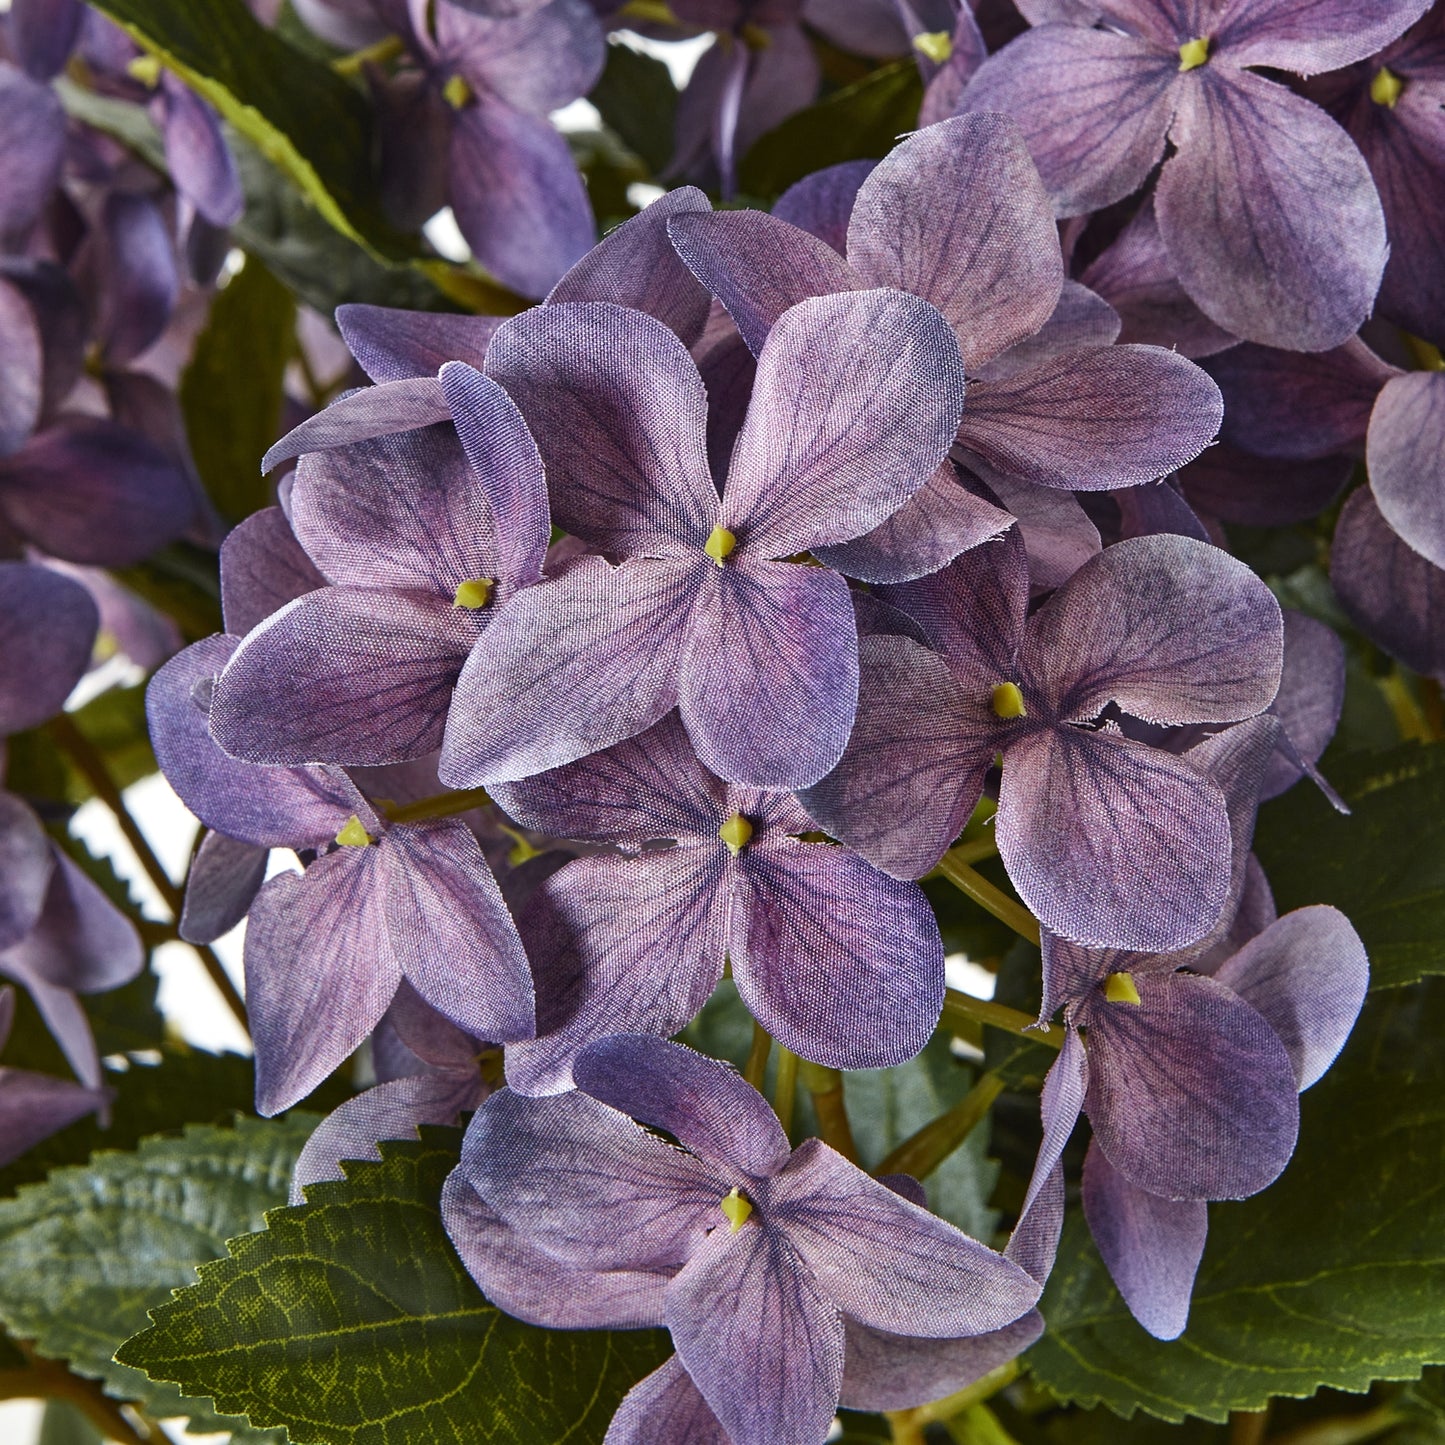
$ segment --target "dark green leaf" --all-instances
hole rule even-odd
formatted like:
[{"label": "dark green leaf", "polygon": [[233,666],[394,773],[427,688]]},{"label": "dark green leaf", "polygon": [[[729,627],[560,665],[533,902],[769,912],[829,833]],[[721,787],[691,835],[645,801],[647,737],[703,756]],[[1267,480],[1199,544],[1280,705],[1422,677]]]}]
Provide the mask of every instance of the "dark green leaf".
[{"label": "dark green leaf", "polygon": [[75,1407],[63,1401],[51,1400],[45,1408],[37,1445],[103,1445],[104,1438],[87,1417]]},{"label": "dark green leaf", "polygon": [[426,1129],[420,1142],[382,1144],[382,1163],[347,1164],[348,1180],[312,1186],[305,1206],[272,1213],[265,1232],[230,1241],[230,1257],[201,1267],[200,1282],[153,1312],[154,1326],[121,1347],[122,1361],[216,1399],[219,1408],[264,1425],[285,1424],[297,1445],[476,1445],[480,1442],[599,1442],[622,1394],[666,1356],[666,1339],[655,1332],[549,1331],[525,1326],[495,1311],[465,1273],[443,1230],[438,1207],[440,1186],[457,1159],[461,1131]]},{"label": "dark green leaf", "polygon": [[1445,972],[1445,746],[1407,744],[1386,752],[1331,756],[1327,775],[1353,810],[1348,817],[1336,813],[1315,788],[1303,783],[1262,809],[1255,845],[1282,912],[1311,903],[1330,903],[1344,911],[1359,932],[1370,956],[1373,988],[1407,984],[1425,975]]},{"label": "dark green leaf", "polygon": [[1279,1182],[1247,1202],[1211,1205],[1209,1243],[1197,1278],[1189,1327],[1177,1343],[1155,1342],[1130,1318],[1090,1241],[1081,1215],[1071,1217],[1042,1306],[1050,1331],[1027,1357],[1038,1380],[1062,1399],[1103,1404],[1126,1416],[1139,1408],[1170,1421],[1193,1415],[1221,1422],[1231,1410],[1259,1410],[1271,1395],[1306,1396],[1323,1386],[1360,1392],[1376,1379],[1414,1379],[1425,1365],[1445,1361],[1445,1178],[1440,1147],[1445,1121],[1445,983],[1434,982],[1373,995],[1340,1062],[1302,1099],[1301,1146]]},{"label": "dark green leaf", "polygon": [[652,174],[658,174],[667,166],[673,151],[675,117],[678,94],[666,64],[615,39],[609,44],[606,67],[589,97],[607,125],[634,154],[646,164]]},{"label": "dark green leaf", "polygon": [[118,578],[143,598],[175,621],[188,641],[199,640],[223,629],[215,553],[184,543],[177,543],[153,553],[143,564],[117,571]]}]

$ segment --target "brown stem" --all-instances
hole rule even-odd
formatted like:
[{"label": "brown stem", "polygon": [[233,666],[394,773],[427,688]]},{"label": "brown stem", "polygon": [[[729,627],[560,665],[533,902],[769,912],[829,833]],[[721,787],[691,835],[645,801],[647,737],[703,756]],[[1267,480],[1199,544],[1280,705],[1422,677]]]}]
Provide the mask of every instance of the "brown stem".
[{"label": "brown stem", "polygon": [[62,1362],[38,1356],[26,1342],[15,1341],[28,1363],[24,1369],[0,1370],[0,1399],[37,1399],[65,1401],[79,1410],[107,1439],[119,1441],[126,1445],[148,1445],[148,1436],[137,1429],[121,1408],[121,1404],[105,1394],[99,1383],[74,1374]]},{"label": "brown stem", "polygon": [[1229,1445],[1263,1445],[1267,1433],[1269,1420],[1269,1406],[1260,1411],[1234,1411],[1230,1413],[1229,1430]]}]

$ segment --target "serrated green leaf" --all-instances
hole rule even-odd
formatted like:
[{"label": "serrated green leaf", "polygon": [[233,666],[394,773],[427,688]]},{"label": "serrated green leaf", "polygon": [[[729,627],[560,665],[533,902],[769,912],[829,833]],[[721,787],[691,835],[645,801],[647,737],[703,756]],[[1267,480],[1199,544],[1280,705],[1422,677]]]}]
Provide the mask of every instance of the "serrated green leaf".
[{"label": "serrated green leaf", "polygon": [[610,130],[656,175],[664,170],[672,155],[678,93],[666,63],[633,49],[623,41],[613,39],[608,48],[606,65],[589,98]]},{"label": "serrated green leaf", "polygon": [[59,1169],[0,1205],[0,1318],[14,1335],[32,1340],[40,1354],[67,1360],[73,1371],[103,1381],[108,1394],[139,1401],[156,1416],[188,1415],[203,1430],[236,1428],[246,1422],[220,1419],[202,1401],[184,1401],[174,1386],[157,1384],[111,1358],[120,1344],[144,1324],[148,1311],[194,1279],[193,1265],[223,1255],[227,1238],[262,1225],[266,1211],[285,1203],[294,1160],[318,1121],[315,1116],[296,1113],[283,1120],[238,1119],[234,1128],[191,1126],[180,1138],[150,1138],[132,1152],[98,1152],[86,1165]]},{"label": "serrated green leaf", "polygon": [[1445,1119],[1445,983],[1434,981],[1372,996],[1342,1058],[1322,1081],[1303,1096],[1300,1147],[1281,1180],[1249,1201],[1211,1205],[1209,1241],[1195,1286],[1189,1328],[1177,1343],[1152,1340],[1128,1315],[1077,1213],[1070,1219],[1042,1306],[1049,1331],[1026,1357],[1038,1381],[1062,1399],[1107,1406],[1124,1416],[1139,1408],[1169,1421],[1194,1416],[1222,1422],[1231,1410],[1260,1410],[1271,1395],[1306,1396],[1323,1386],[1360,1392],[1377,1379],[1414,1379],[1425,1365],[1445,1361],[1445,1175],[1440,1148]]},{"label": "serrated green leaf", "polygon": [[1330,903],[1344,911],[1360,934],[1370,958],[1373,989],[1408,984],[1428,974],[1445,973],[1445,745],[1407,744],[1385,752],[1330,756],[1326,775],[1352,808],[1349,817],[1336,813],[1314,787],[1305,782],[1262,808],[1255,843],[1281,913],[1311,903]]},{"label": "serrated green leaf", "polygon": [[295,351],[296,306],[290,292],[253,256],[214,297],[206,326],[198,338],[190,362],[180,378],[179,396],[191,450],[206,491],[224,517],[238,522],[272,501],[271,487],[261,473],[260,459],[279,433],[287,365]]},{"label": "serrated green leaf", "polygon": [[199,1283],[153,1311],[154,1326],[122,1346],[124,1362],[216,1399],[218,1408],[247,1415],[255,1425],[285,1425],[296,1445],[478,1445],[478,1441],[533,1445],[598,1443],[622,1394],[666,1356],[666,1338],[657,1332],[542,1331],[505,1317],[488,1303],[464,1270],[443,1229],[438,1204],[441,1184],[459,1156],[460,1130],[423,1129],[420,1142],[381,1144],[382,1162],[347,1163],[347,1180],[311,1186],[307,1204],[270,1214],[266,1231],[230,1241],[230,1257],[201,1267]]}]

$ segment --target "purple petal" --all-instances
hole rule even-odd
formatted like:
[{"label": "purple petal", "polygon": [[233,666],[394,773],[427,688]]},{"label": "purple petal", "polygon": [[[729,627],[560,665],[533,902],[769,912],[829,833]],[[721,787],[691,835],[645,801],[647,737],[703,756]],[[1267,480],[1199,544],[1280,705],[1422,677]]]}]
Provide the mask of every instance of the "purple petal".
[{"label": "purple petal", "polygon": [[1396,534],[1424,558],[1438,567],[1445,567],[1445,403],[1445,372],[1419,372],[1390,380],[1383,389],[1370,420],[1367,447],[1367,461],[1371,489],[1380,512]]},{"label": "purple petal", "polygon": [[1110,735],[1063,728],[1039,731],[1011,744],[1006,752],[996,829],[999,851],[1014,887],[1041,924],[1068,939],[1093,946],[1163,951],[1185,947],[1207,932],[1220,916],[1229,889],[1230,825],[1222,793],[1212,779],[1169,754]]},{"label": "purple petal", "polygon": [[1205,1244],[1207,1232],[1207,1204],[1201,1200],[1167,1200],[1137,1188],[1116,1171],[1095,1142],[1086,1153],[1083,1176],[1083,1205],[1090,1230],[1106,1265],[1132,1314],[1147,1331],[1158,1339],[1171,1340],[1182,1334],[1187,1322],[1192,1287]]},{"label": "purple petal", "polygon": [[701,337],[708,318],[710,301],[707,293],[677,255],[669,238],[669,220],[677,215],[711,212],[710,202],[702,191],[689,186],[668,192],[608,234],[565,274],[547,297],[547,304],[578,302],[609,302],[646,312],[666,324],[689,347]]},{"label": "purple petal", "polygon": [[450,153],[453,209],[462,232],[482,266],[504,285],[526,297],[542,298],[593,245],[596,227],[587,194],[565,139],[546,121],[483,95],[459,113],[453,126]]},{"label": "purple petal", "polygon": [[43,342],[37,319],[24,295],[18,288],[0,281],[0,456],[8,455],[19,448],[35,428],[40,416],[43,397]]},{"label": "purple petal", "polygon": [[0,505],[12,526],[47,552],[71,562],[108,566],[130,566],[183,533],[191,522],[194,505],[190,482],[172,460],[138,433],[98,418],[68,416],[39,434],[0,465]]},{"label": "purple petal", "polygon": [[1018,1219],[1004,1252],[1005,1256],[1025,1270],[1031,1277],[1043,1283],[1052,1272],[1062,1232],[1065,1210],[1065,1186],[1063,1165],[1059,1163],[1047,1176],[1028,1207]]},{"label": "purple petal", "polygon": [[1058,25],[1047,25],[1023,34],[983,64],[963,94],[962,106],[969,112],[1000,111],[1015,117],[1059,216],[1083,214],[1110,205],[1138,189],[1163,154],[1166,133],[1174,110],[1178,60],[1174,54],[1126,34]]},{"label": "purple petal", "polygon": [[1090,561],[1031,620],[1019,653],[1024,676],[1037,678],[1060,717],[1079,723],[1095,718],[1110,699],[1135,717],[1154,722],[1237,721],[1265,710],[1278,692],[1283,656],[1283,625],[1279,606],[1263,583],[1247,566],[1208,544],[1175,535],[1156,535],[1119,542]]},{"label": "purple petal", "polygon": [[308,452],[321,451],[422,428],[452,419],[437,377],[425,376],[382,383],[347,393],[293,429],[269,449],[262,461],[262,472],[269,472],[285,461]]},{"label": "purple petal", "polygon": [[944,996],[943,948],[934,916],[920,888],[882,874],[846,848],[773,837],[745,847],[740,857],[730,956],[739,993],[757,1021],[784,1046],[814,1062],[839,1069],[880,1068],[904,1062],[919,1053],[937,1027]]},{"label": "purple petal", "polygon": [[737,1232],[715,1227],[667,1290],[665,1317],[680,1359],[733,1445],[773,1445],[780,1440],[815,1441],[825,1438],[837,1407],[843,1372],[844,1340],[842,1320],[786,1239],[777,1230],[746,1224]]},{"label": "purple petal", "polygon": [[1006,115],[963,115],[929,127],[904,140],[876,168],[860,188],[848,230],[848,262],[869,283],[903,290],[932,302],[954,327],[968,372],[1039,329],[1055,309],[1064,277],[1057,233],[1048,197],[1016,123]]},{"label": "purple petal", "polygon": [[669,236],[678,254],[705,287],[724,304],[753,354],[760,355],[772,327],[789,308],[809,298],[862,289],[866,284],[829,243],[779,217],[748,209],[679,217],[669,223]]},{"label": "purple petal", "polygon": [[234,840],[219,832],[207,831],[191,863],[187,878],[183,909],[177,928],[182,938],[191,943],[210,943],[227,933],[245,917],[265,878],[270,849]]},{"label": "purple petal", "polygon": [[256,1051],[256,1107],[267,1118],[289,1108],[310,1093],[353,1053],[382,1017],[403,976],[392,949],[385,913],[385,863],[376,847],[343,847],[317,860],[301,875],[286,872],[268,880],[259,893],[249,915],[245,943],[246,1004]]},{"label": "purple petal", "polygon": [[1088,517],[1073,493],[1042,486],[993,472],[971,457],[970,470],[986,480],[988,489],[1016,519],[1016,529],[1022,540],[1027,560],[1026,585],[1036,593],[1054,591],[1070,579],[1082,566],[1103,549],[1098,526]]},{"label": "purple petal", "polygon": [[813,784],[835,767],[851,732],[858,697],[857,636],[847,584],[839,575],[817,567],[751,561],[706,570],[699,579],[698,598],[681,656],[678,698],[682,719],[702,763],[721,778],[758,787],[793,790]]},{"label": "purple petal", "polygon": [[490,340],[506,318],[412,311],[350,302],[336,308],[336,324],[353,355],[371,380],[378,383],[435,376],[446,361],[459,360],[479,368],[483,366]]},{"label": "purple petal", "polygon": [[[960,112],[963,94],[970,80],[988,57],[987,43],[972,9],[966,4],[959,4],[954,20],[949,58],[929,79],[928,72],[932,64],[915,53],[926,82],[925,94],[920,109],[919,126],[934,124]],[[932,13],[946,16],[948,11],[935,8]]]},{"label": "purple petal", "polygon": [[802,1145],[772,1184],[770,1218],[809,1266],[822,1292],[848,1316],[862,1324],[896,1333],[944,1338],[1002,1328],[1026,1312],[1037,1301],[1041,1288],[1025,1271],[940,1218],[898,1196],[819,1141],[811,1138]]},{"label": "purple petal", "polygon": [[449,1020],[424,1001],[410,983],[404,980],[373,1037],[373,1058],[378,1078],[382,1080],[438,1071],[476,1072],[479,1040]]},{"label": "purple petal", "polygon": [[7,948],[25,938],[35,926],[45,902],[55,864],[55,854],[39,820],[26,804],[8,792],[0,791],[0,881],[0,949]]},{"label": "purple petal", "polygon": [[220,553],[222,609],[228,633],[240,637],[291,601],[326,585],[326,580],[297,540],[289,520],[279,507],[268,507],[252,514],[227,535]]},{"label": "purple petal", "polygon": [[575,860],[546,880],[531,897],[519,921],[537,977],[539,1038],[507,1049],[507,1078],[513,1089],[530,1094],[554,1093],[571,1086],[573,1061],[581,1048],[607,1035],[645,1031],[667,1036],[680,1030],[700,1011],[721,976],[726,954],[729,892],[717,842],[712,848],[680,847],[636,858],[597,857]]},{"label": "purple petal", "polygon": [[21,562],[0,562],[0,687],[0,737],[34,727],[60,711],[69,693],[88,667],[99,621],[98,609],[85,587],[53,569]]},{"label": "purple petal", "polygon": [[848,223],[858,191],[876,164],[869,159],[841,163],[812,173],[785,190],[772,208],[772,216],[810,233],[830,246],[841,255],[846,255]]},{"label": "purple petal", "polygon": [[1222,444],[1209,448],[1179,475],[1187,498],[1196,508],[1228,521],[1251,526],[1283,526],[1317,516],[1339,496],[1349,479],[1354,465],[1349,457],[1333,457],[1311,462],[1290,463],[1258,458]]},{"label": "purple petal", "polygon": [[[42,404],[45,414],[52,414],[61,406],[81,374],[89,327],[80,293],[67,271],[53,261],[8,257],[0,259],[0,276],[24,297],[41,341],[43,353]],[[18,375],[7,375],[7,386],[19,387],[24,384]],[[13,336],[17,348],[25,345],[21,337]]]},{"label": "purple petal", "polygon": [[472,616],[435,593],[336,586],[322,589],[292,603],[247,635],[217,682],[210,714],[212,734],[226,751],[251,761],[295,765],[320,761],[356,765],[380,765],[425,755],[441,746],[451,693],[478,633]]},{"label": "purple petal", "polygon": [[1026,1216],[1045,1192],[1053,1175],[1060,1165],[1064,1150],[1072,1135],[1083,1107],[1088,1083],[1088,1064],[1083,1043],[1077,1029],[1070,1025],[1066,1027],[1064,1043],[1059,1056],[1046,1075],[1040,1100],[1043,1135],[1029,1185],[1020,1214]]},{"label": "purple petal", "polygon": [[935,474],[955,436],[963,406],[963,374],[956,341],[944,318],[927,302],[898,291],[876,290],[809,299],[790,309],[773,328],[761,353],[752,400],[735,448],[724,493],[721,521],[739,535],[739,555],[778,557],[861,536],[891,516]]},{"label": "purple petal", "polygon": [[701,564],[636,560],[615,569],[601,558],[582,558],[554,581],[522,591],[501,609],[476,644],[462,672],[447,720],[440,775],[448,786],[463,787],[527,777],[574,760],[644,731],[676,705],[677,674],[687,619],[697,590]]},{"label": "purple petal", "polygon": [[686,1441],[690,1445],[731,1445],[730,1438],[703,1398],[678,1356],[674,1354],[664,1364],[633,1387],[620,1405],[609,1426],[603,1445],[654,1445],[660,1441]]},{"label": "purple petal", "polygon": [[738,1168],[757,1178],[771,1177],[785,1164],[792,1150],[786,1135],[766,1100],[728,1065],[659,1038],[630,1034],[599,1040],[580,1054],[574,1071],[579,1089],[646,1124],[667,1131],[691,1152],[727,1168]]},{"label": "purple petal", "polygon": [[1367,165],[1348,137],[1320,108],[1251,72],[1205,66],[1190,76],[1194,83],[1181,87],[1179,108],[1170,133],[1177,152],[1164,167],[1155,195],[1160,231],[1185,289],[1211,320],[1243,339],[1293,350],[1318,351],[1343,344],[1368,315],[1384,269],[1387,252],[1384,218]]},{"label": "purple petal", "polygon": [[1065,280],[1057,305],[1041,328],[993,358],[975,374],[979,380],[1002,381],[1079,352],[1111,346],[1120,334],[1120,318],[1108,301],[1076,281]]},{"label": "purple petal", "polygon": [[499,330],[489,351],[487,373],[508,391],[541,447],[557,524],[609,554],[655,556],[696,555],[717,519],[718,501],[709,473],[705,448],[707,398],[696,367],[680,339],[660,321],[644,313],[605,303],[535,307]]},{"label": "purple petal", "polygon": [[1202,975],[1133,973],[1132,978],[1141,1002],[1112,1002],[1097,994],[1087,1011],[1089,1086],[1086,1104],[1095,1137],[1111,1164],[1137,1187],[1170,1199],[1223,1199],[1247,1197],[1270,1184],[1287,1165],[1299,1132],[1296,1076],[1287,1050],[1263,1016],[1226,986]]},{"label": "purple petal", "polygon": [[1369,977],[1368,961],[1362,943],[1347,919],[1334,908],[1316,905],[1284,915],[1221,966],[1212,977],[1233,990],[1259,1011],[1290,1053],[1301,1092],[1316,1082],[1330,1066],[1346,1041],[1365,998]]},{"label": "purple petal", "polygon": [[559,109],[591,90],[605,64],[606,48],[603,32],[588,0],[553,0],[496,18],[465,15],[465,9],[482,10],[484,6],[450,6],[435,13],[434,22],[439,64],[464,76],[475,89],[520,110],[542,116]]},{"label": "purple petal", "polygon": [[41,1141],[84,1116],[103,1108],[109,1096],[109,1091],[89,1088],[55,1077],[23,1070],[0,1067],[0,1167],[7,1165]]},{"label": "purple petal", "polygon": [[832,43],[859,56],[887,59],[906,54],[910,45],[904,16],[893,0],[803,0],[802,13],[804,20]]},{"label": "purple petal", "polygon": [[101,273],[104,286],[100,327],[107,361],[120,365],[135,358],[157,340],[169,319],[178,296],[180,282],[173,243],[157,202],[144,195],[113,190],[105,199],[100,217]]},{"label": "purple petal", "polygon": [[666,1142],[622,1114],[578,1091],[547,1098],[526,1098],[506,1089],[492,1095],[475,1116],[464,1140],[458,1174],[525,1241],[569,1263],[602,1270],[677,1270],[704,1240],[704,1230],[725,1221],[718,1204],[730,1187],[712,1166]]},{"label": "purple petal", "polygon": [[1212,33],[1215,44],[1234,66],[1266,66],[1306,75],[1336,70],[1369,57],[1399,36],[1429,8],[1428,0],[1314,0],[1231,0],[1223,6]]},{"label": "purple petal", "polygon": [[81,0],[13,0],[8,20],[8,39],[16,57],[27,74],[36,80],[47,81],[63,69],[76,42],[88,12]]},{"label": "purple petal", "polygon": [[695,358],[708,395],[707,449],[713,477],[720,482],[725,478],[732,451],[746,415],[756,374],[756,360],[723,307],[714,302],[707,329],[695,348]]},{"label": "purple petal", "polygon": [[65,115],[49,87],[37,83],[12,66],[0,62],[0,134],[5,140],[0,167],[0,236],[21,237],[36,220],[59,179],[65,139]]},{"label": "purple petal", "polygon": [[163,131],[167,164],[176,187],[214,227],[228,227],[240,219],[245,203],[236,164],[224,139],[216,112],[185,84],[168,72],[162,72]]},{"label": "purple petal", "polygon": [[[1292,750],[1308,765],[1316,763],[1336,731],[1343,704],[1345,688],[1345,653],[1342,641],[1328,626],[1292,609],[1284,612],[1284,666],[1280,691],[1271,709],[1280,719]],[[1261,799],[1273,798],[1287,789],[1301,776],[1301,769],[1281,750],[1272,754],[1260,791]]]},{"label": "purple petal", "polygon": [[1184,357],[1157,347],[1111,346],[1077,353],[1001,381],[978,381],[971,387],[959,436],[960,446],[981,456],[992,469],[1039,484],[1074,490],[1109,490],[1155,480],[1195,457],[1216,434],[1224,411],[1218,389],[1205,373]]},{"label": "purple petal", "polygon": [[86,1087],[100,1090],[103,1078],[100,1059],[87,1014],[73,991],[50,984],[35,971],[20,947],[0,953],[0,971],[22,984],[29,994],[43,1022],[77,1077]]}]

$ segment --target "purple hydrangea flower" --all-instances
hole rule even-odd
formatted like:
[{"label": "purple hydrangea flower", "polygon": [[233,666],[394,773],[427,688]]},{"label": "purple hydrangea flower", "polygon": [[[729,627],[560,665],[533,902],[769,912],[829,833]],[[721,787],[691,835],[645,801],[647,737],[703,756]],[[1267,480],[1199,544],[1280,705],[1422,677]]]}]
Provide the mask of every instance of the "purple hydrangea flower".
[{"label": "purple hydrangea flower", "polygon": [[[1029,1312],[1041,1286],[1024,1270],[865,1174],[817,1139],[793,1151],[771,1110],[728,1066],[655,1038],[630,1034],[590,1045],[576,1063],[579,1092],[532,1100],[505,1090],[491,1097],[472,1121],[459,1165],[444,1188],[443,1213],[452,1239],[490,1299],[536,1324],[634,1326],[667,1323],[684,1370],[733,1445],[821,1444],[838,1406],[845,1368],[846,1321],[893,1334],[948,1340],[1003,1329]],[[614,1439],[690,1440],[680,1424],[666,1430],[666,1378],[622,1405]],[[668,1131],[676,1147],[632,1120]]]},{"label": "purple hydrangea flower", "polygon": [[1319,107],[1256,72],[1257,66],[1304,75],[1339,68],[1372,54],[1404,31],[1423,12],[1429,0],[1373,0],[1365,5],[1328,0],[1223,0],[1200,7],[1174,0],[1102,0],[1075,6],[1031,6],[1036,25],[982,65],[962,97],[969,111],[1002,111],[1017,118],[1059,215],[1072,216],[1104,208],[1140,189],[1171,143],[1153,196],[1160,233],[1183,289],[1211,320],[1237,337],[1310,352],[1341,344],[1369,314],[1387,256],[1384,216],[1368,167],[1348,135]]},{"label": "purple hydrangea flower", "polygon": [[863,681],[857,726],[838,770],[801,798],[821,825],[896,877],[921,877],[961,832],[996,754],[1004,755],[997,826],[998,849],[1014,885],[1045,927],[1098,947],[1181,948],[1204,934],[1221,915],[1229,883],[1230,835],[1225,799],[1217,784],[1185,760],[1129,739],[1102,717],[1109,704],[1152,723],[1231,722],[1262,712],[1277,693],[1282,662],[1282,626],[1278,604],[1257,577],[1227,554],[1190,538],[1162,535],[1119,542],[1085,564],[1044,606],[1027,618],[1028,580],[1021,541],[1010,534],[924,580],[888,590],[886,596],[918,617],[937,652],[904,637],[867,637],[860,646]]},{"label": "purple hydrangea flower", "polygon": [[492,339],[486,369],[511,392],[542,450],[557,523],[607,556],[582,558],[553,582],[520,595],[499,612],[462,673],[447,724],[441,775],[453,787],[516,779],[566,763],[643,731],[677,705],[700,760],[720,778],[784,790],[817,781],[839,758],[853,722],[857,693],[857,636],[847,585],[835,572],[783,559],[863,534],[896,510],[934,474],[955,434],[962,405],[962,370],[952,332],[931,305],[900,292],[882,289],[806,300],[777,322],[761,355],[751,401],[719,499],[706,452],[707,396],[696,366],[679,339],[651,316],[612,305],[550,305],[519,316]]}]

